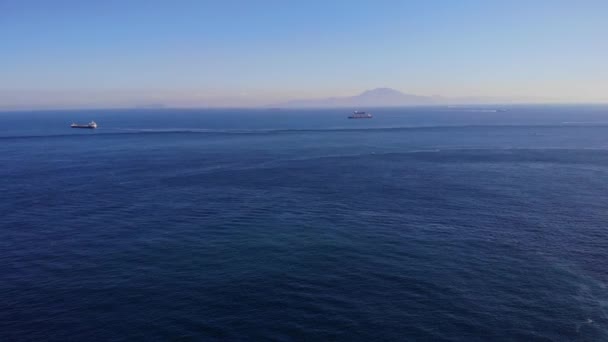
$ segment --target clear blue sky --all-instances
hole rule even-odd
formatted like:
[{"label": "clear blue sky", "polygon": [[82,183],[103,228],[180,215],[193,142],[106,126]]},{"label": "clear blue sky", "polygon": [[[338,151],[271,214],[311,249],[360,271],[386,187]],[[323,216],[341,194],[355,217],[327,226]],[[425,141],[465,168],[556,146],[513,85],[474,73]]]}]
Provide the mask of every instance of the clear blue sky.
[{"label": "clear blue sky", "polygon": [[184,105],[262,102],[298,98],[353,94],[369,88],[384,86],[422,95],[440,94],[446,96],[522,96],[554,98],[560,101],[608,101],[608,1],[513,0],[343,1],[262,1],[186,1],[122,0],[96,1],[0,0],[0,107],[21,105],[56,106],[80,97],[81,104],[113,104],[146,101]]}]

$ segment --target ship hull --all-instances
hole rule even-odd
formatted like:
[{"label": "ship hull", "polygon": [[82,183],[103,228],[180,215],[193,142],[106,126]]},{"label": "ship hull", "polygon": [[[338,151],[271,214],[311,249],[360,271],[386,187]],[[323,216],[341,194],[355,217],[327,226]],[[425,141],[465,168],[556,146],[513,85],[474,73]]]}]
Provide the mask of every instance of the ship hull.
[{"label": "ship hull", "polygon": [[358,111],[354,111],[349,117],[348,115],[348,119],[371,119],[372,117],[373,116],[369,113]]},{"label": "ship hull", "polygon": [[97,127],[82,125],[74,125],[70,127],[72,128],[89,129],[94,129]]}]

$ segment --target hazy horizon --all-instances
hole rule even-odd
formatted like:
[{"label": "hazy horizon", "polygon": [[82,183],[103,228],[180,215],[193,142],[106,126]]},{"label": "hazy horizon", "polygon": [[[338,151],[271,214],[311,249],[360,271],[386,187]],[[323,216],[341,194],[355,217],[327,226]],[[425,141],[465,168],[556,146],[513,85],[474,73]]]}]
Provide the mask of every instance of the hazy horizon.
[{"label": "hazy horizon", "polygon": [[608,45],[603,42],[608,33],[608,3],[601,1],[568,2],[554,1],[491,3],[480,1],[451,2],[447,1],[414,2],[388,1],[351,3],[347,1],[294,3],[277,1],[219,3],[203,1],[185,1],[178,4],[160,1],[131,1],[127,3],[83,3],[76,1],[39,2],[35,1],[5,1],[0,4],[0,38],[3,43],[0,69],[0,110],[78,108],[109,108],[160,105],[171,107],[260,107],[300,100],[355,96],[369,89],[388,87],[409,94],[457,99],[467,98],[471,104],[493,102],[516,103],[608,103]]}]

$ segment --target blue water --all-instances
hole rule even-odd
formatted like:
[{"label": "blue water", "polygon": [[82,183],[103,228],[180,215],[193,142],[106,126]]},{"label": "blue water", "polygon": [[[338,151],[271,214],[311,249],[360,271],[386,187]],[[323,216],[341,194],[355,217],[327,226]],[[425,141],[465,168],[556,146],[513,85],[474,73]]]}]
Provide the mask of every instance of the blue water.
[{"label": "blue water", "polygon": [[[511,106],[504,112],[438,108],[376,109],[372,120],[347,120],[344,110],[138,110],[27,112],[0,113],[0,341],[242,340],[311,341],[327,340],[572,341],[608,341],[608,106]],[[99,130],[70,130],[70,122],[98,121]]]}]

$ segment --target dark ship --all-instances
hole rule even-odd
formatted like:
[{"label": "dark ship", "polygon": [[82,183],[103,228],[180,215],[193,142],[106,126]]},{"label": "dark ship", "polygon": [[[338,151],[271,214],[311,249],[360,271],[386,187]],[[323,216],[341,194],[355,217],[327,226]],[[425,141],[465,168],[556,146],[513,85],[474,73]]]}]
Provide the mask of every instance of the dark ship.
[{"label": "dark ship", "polygon": [[349,119],[371,119],[373,116],[370,114],[363,111],[354,111],[352,115],[348,116]]}]

